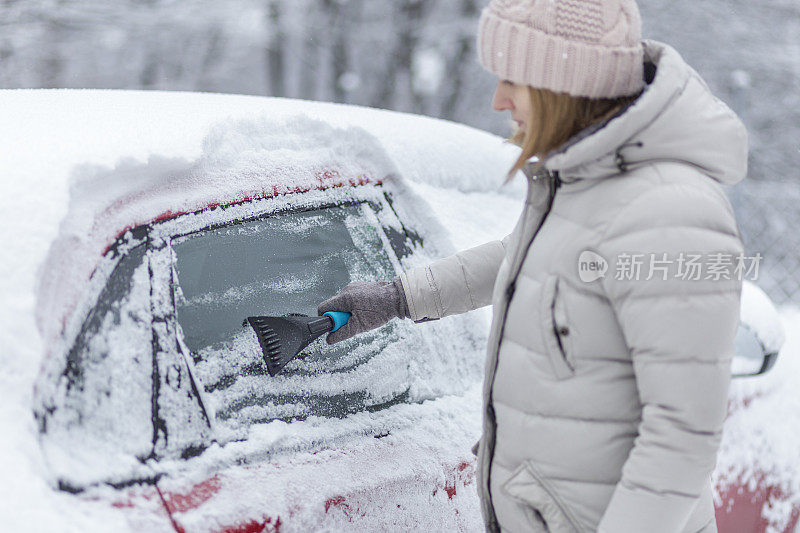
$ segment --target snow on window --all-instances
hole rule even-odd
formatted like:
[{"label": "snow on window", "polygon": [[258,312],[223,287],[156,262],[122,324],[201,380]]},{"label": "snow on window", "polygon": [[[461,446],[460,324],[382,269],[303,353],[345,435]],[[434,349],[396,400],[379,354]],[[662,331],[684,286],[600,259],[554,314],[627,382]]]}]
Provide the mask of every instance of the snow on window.
[{"label": "snow on window", "polygon": [[94,475],[104,476],[115,470],[135,466],[137,459],[148,456],[152,448],[153,429],[151,420],[152,368],[152,342],[150,292],[150,281],[144,245],[140,245],[121,258],[100,296],[97,304],[87,318],[68,356],[67,366],[54,399],[54,405],[45,422],[43,442],[56,472],[77,483],[95,481]]},{"label": "snow on window", "polygon": [[321,339],[304,350],[303,357],[290,362],[279,376],[269,377],[255,334],[241,323],[248,316],[264,315],[279,316],[294,312],[316,316],[316,305],[354,280],[391,280],[400,267],[372,209],[364,203],[280,215],[193,233],[173,240],[177,277],[177,317],[194,358],[196,373],[215,415],[218,441],[246,438],[251,426],[277,420],[292,420],[315,416],[340,418],[356,412],[382,409],[399,402],[414,402],[456,392],[479,376],[480,360],[460,365],[464,353],[474,353],[479,341],[463,334],[463,325],[446,321],[431,328],[398,321],[330,347]]},{"label": "snow on window", "polygon": [[[342,378],[353,368],[374,357],[388,341],[377,337],[371,341],[362,339],[331,348],[320,341],[305,351],[310,362],[293,361],[278,378],[269,378],[255,335],[241,324],[244,318],[255,315],[284,315],[293,311],[316,316],[316,306],[353,280],[391,279],[395,274],[394,261],[388,255],[373,214],[369,225],[365,224],[365,213],[372,211],[364,204],[285,214],[200,232],[173,240],[178,281],[177,314],[187,345],[194,355],[198,377],[215,407],[218,427],[231,432],[227,438],[243,437],[242,431],[255,422],[306,417],[310,415],[339,416],[363,409],[369,402],[365,384]],[[401,397],[407,390],[395,388],[380,395],[387,400]]]}]

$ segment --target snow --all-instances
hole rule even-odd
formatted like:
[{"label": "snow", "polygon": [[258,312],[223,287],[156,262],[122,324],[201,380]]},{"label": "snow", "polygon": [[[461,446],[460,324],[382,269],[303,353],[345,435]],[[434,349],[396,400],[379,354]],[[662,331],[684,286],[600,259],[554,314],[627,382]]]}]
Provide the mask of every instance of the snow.
[{"label": "snow", "polygon": [[[456,530],[478,531],[480,527],[478,501],[474,491],[474,470],[469,465],[460,480],[456,472],[443,471],[438,459],[443,455],[454,465],[464,460],[472,443],[470,439],[479,429],[479,418],[475,416],[475,406],[480,402],[480,386],[473,386],[461,397],[449,397],[420,405],[399,405],[389,434],[385,417],[365,412],[346,418],[343,425],[336,425],[342,432],[331,436],[334,446],[322,446],[315,440],[321,426],[329,425],[324,419],[312,418],[288,426],[280,420],[260,426],[252,432],[248,441],[231,443],[223,448],[214,447],[206,453],[208,474],[226,466],[226,475],[218,480],[217,490],[207,504],[213,507],[213,514],[178,513],[177,520],[193,531],[213,531],[235,522],[237,517],[259,516],[265,500],[274,502],[276,507],[293,509],[294,518],[283,521],[286,531],[333,531],[352,530],[355,525],[349,521],[355,514],[359,530],[424,530],[439,531],[454,528],[445,518],[455,503],[460,511]],[[270,449],[270,460],[257,467],[236,467],[236,458],[266,449]],[[452,502],[442,489],[438,494],[417,488],[430,479],[453,484],[456,500]],[[375,507],[375,500],[401,503],[405,508],[388,513]],[[165,493],[185,493],[186,484],[168,481],[162,486]],[[381,439],[348,439],[354,433],[365,435],[382,434]],[[308,508],[328,509],[335,504],[339,507],[323,514],[305,512]],[[207,472],[202,471],[193,482],[202,483]],[[162,463],[167,472],[181,465]],[[387,515],[396,521],[393,527],[386,523]],[[381,498],[376,498],[373,491],[380,486]],[[386,468],[374,469],[376,462],[384,464]],[[292,450],[292,454],[282,454],[280,450]]]},{"label": "snow", "polygon": [[[144,255],[143,246],[127,255],[124,265],[130,276],[130,292],[121,301],[110,306],[98,306],[97,311],[87,322],[89,331],[105,331],[104,335],[91,335],[87,342],[77,342],[70,356],[82,361],[87,353],[103,354],[90,362],[84,363],[80,387],[64,391],[66,384],[63,379],[58,381],[59,396],[64,398],[69,408],[56,410],[48,422],[48,439],[42,441],[48,452],[59,459],[50,461],[54,474],[61,476],[70,471],[82,477],[89,473],[81,465],[86,458],[103,463],[106,472],[120,472],[119,477],[124,480],[137,467],[136,456],[146,456],[152,444],[150,426],[151,413],[150,400],[152,389],[152,359],[150,355],[152,340],[150,298],[150,281],[147,262],[142,260]],[[70,429],[78,423],[81,429],[80,439]],[[91,482],[90,478],[80,477],[75,484]]]},{"label": "snow", "polygon": [[[75,503],[74,497],[51,488],[51,466],[44,461],[32,412],[33,386],[46,355],[62,328],[58,317],[68,313],[80,287],[90,290],[85,278],[98,266],[93,259],[115,238],[121,221],[147,222],[165,210],[196,209],[223,191],[233,195],[262,190],[276,183],[263,181],[264,170],[274,171],[277,182],[292,174],[292,184],[301,186],[319,178],[307,159],[292,159],[301,152],[313,153],[321,164],[357,159],[361,165],[342,169],[356,175],[368,173],[382,177],[401,176],[431,185],[465,191],[496,191],[516,152],[495,136],[442,121],[368,109],[308,102],[239,96],[177,93],[54,90],[54,91],[0,91],[6,118],[0,126],[0,139],[7,148],[0,156],[0,230],[4,259],[0,264],[0,292],[2,296],[0,340],[0,387],[4,392],[0,420],[5,436],[0,442],[0,466],[4,479],[16,480],[0,487],[0,516],[5,529],[23,531],[31,528],[67,531],[125,530],[124,516],[101,503]],[[63,276],[57,281],[40,277],[47,263]],[[57,270],[64,258],[76,259],[74,271]],[[139,192],[157,184],[159,193],[143,201]],[[197,181],[197,175],[208,177],[208,182]],[[238,190],[230,190],[233,175]],[[117,200],[116,210],[106,209]],[[299,166],[305,171],[293,176]]]},{"label": "snow", "polygon": [[[70,472],[87,459],[59,447],[43,453],[33,412],[34,383],[58,344],[62,330],[77,327],[59,320],[74,311],[79,291],[100,291],[88,278],[93,271],[102,280],[114,264],[94,261],[125,225],[150,221],[165,211],[198,209],[224,195],[234,198],[284,187],[312,186],[322,179],[349,179],[368,174],[392,181],[401,176],[426,205],[397,207],[409,210],[461,249],[506,236],[522,208],[522,180],[500,187],[517,151],[494,136],[447,122],[364,108],[288,100],[206,94],[111,91],[0,91],[6,118],[0,125],[0,143],[9,148],[0,155],[0,237],[4,249],[0,266],[0,389],[4,392],[0,408],[0,471],[8,482],[0,486],[0,521],[4,530],[123,531],[135,528],[127,510],[109,507],[106,501],[79,500],[52,487],[53,469]],[[792,505],[800,505],[800,461],[796,444],[800,429],[800,309],[782,308],[779,313],[786,339],[776,366],[767,376],[734,380],[731,387],[731,414],[725,426],[716,479],[753,481],[759,472],[791,498],[768,510],[773,529],[786,521]],[[451,505],[447,497],[410,493],[390,482],[390,472],[413,478],[434,467],[424,462],[431,453],[456,462],[479,435],[480,386],[476,384],[462,395],[447,396],[433,402],[395,406],[390,419],[371,412],[348,416],[340,425],[324,427],[327,442],[377,461],[376,442],[384,442],[421,462],[417,465],[399,460],[381,472],[397,499],[432,510],[429,515],[404,526],[437,530],[436,511]],[[359,487],[369,463],[347,459],[351,472],[347,479],[314,479],[319,469],[313,452],[331,454],[317,439],[326,420],[312,416],[287,428],[280,420],[252,426],[248,440],[210,448],[203,455],[197,481],[221,466],[232,468],[230,491],[222,490],[218,506],[252,513],[263,494],[235,490],[238,481],[246,485],[252,471],[234,466],[244,457],[256,457],[266,449],[305,450],[301,456],[282,455],[274,465],[297,467],[297,479],[279,478],[298,495],[305,484],[318,483],[331,498],[341,486]],[[779,345],[782,331],[774,327],[773,312],[761,292],[745,287],[742,320],[758,330],[767,348]],[[461,480],[456,496],[465,531],[480,523],[473,482]],[[337,507],[322,522],[306,526],[334,530],[346,527],[353,508]],[[392,436],[358,442],[347,436],[382,433],[389,419],[393,428]],[[146,467],[176,474],[182,466],[166,461]],[[376,389],[391,393],[392,384],[374,374]],[[369,498],[354,497],[350,505],[369,511]],[[135,466],[109,455],[118,473]],[[488,326],[488,310],[477,310],[472,318]],[[330,165],[340,169],[340,176],[319,177]],[[200,227],[208,223],[208,212],[190,218]],[[433,373],[437,368],[411,367],[406,372]],[[196,530],[214,527],[185,517]],[[59,271],[59,279],[45,279],[41,273]],[[98,489],[97,496],[110,495],[112,489]],[[397,515],[413,519],[412,509]],[[310,201],[325,193],[309,193]],[[387,353],[384,363],[399,355]],[[112,358],[126,356],[122,348]]]},{"label": "snow", "polygon": [[759,339],[763,344],[767,353],[773,353],[778,351],[785,341],[785,332],[778,313],[768,296],[753,283],[745,282],[742,288],[740,322],[758,333]]},{"label": "snow", "polygon": [[442,83],[446,70],[445,59],[436,49],[428,48],[417,50],[415,53],[412,61],[413,83],[417,92],[428,96],[434,95]]},{"label": "snow", "polygon": [[[797,441],[800,430],[800,388],[797,383],[800,372],[800,308],[784,307],[779,312],[780,322],[785,332],[785,341],[774,368],[763,376],[735,379],[731,382],[729,416],[726,420],[714,480],[732,482],[738,479],[753,488],[763,473],[763,482],[777,487],[783,495],[769,511],[770,531],[782,531],[791,514],[791,506],[800,506],[800,452]],[[751,318],[751,310],[742,310],[743,321]],[[759,293],[749,294],[745,291],[742,298],[749,298]],[[769,316],[772,312],[769,305],[763,314]],[[765,309],[755,304],[754,309]]]}]

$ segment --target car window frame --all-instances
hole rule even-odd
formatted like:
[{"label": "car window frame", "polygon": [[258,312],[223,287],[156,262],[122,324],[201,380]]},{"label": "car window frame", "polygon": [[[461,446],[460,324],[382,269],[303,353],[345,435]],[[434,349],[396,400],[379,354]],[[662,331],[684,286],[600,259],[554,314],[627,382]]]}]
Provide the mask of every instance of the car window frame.
[{"label": "car window frame", "polygon": [[[169,281],[170,314],[166,318],[170,324],[169,331],[175,332],[174,343],[181,352],[193,381],[193,394],[206,415],[212,435],[205,447],[181,455],[185,459],[198,455],[207,447],[216,441],[213,435],[216,429],[216,420],[207,400],[201,383],[193,369],[193,358],[188,348],[179,336],[180,326],[177,317],[177,303],[176,299],[177,275],[171,241],[203,232],[263,219],[298,213],[323,210],[336,207],[366,205],[375,217],[379,227],[375,228],[384,244],[390,251],[390,258],[397,272],[402,270],[404,261],[422,242],[422,238],[414,229],[403,223],[393,204],[392,192],[386,190],[382,184],[371,184],[338,191],[334,198],[330,198],[330,193],[315,195],[313,191],[301,192],[283,196],[253,200],[215,208],[216,221],[198,225],[192,217],[198,213],[190,213],[154,224],[150,236],[171,255],[171,269]],[[160,292],[166,290],[162,283],[154,290]],[[318,196],[309,201],[309,196]]]},{"label": "car window frame", "polygon": [[[202,231],[263,218],[348,205],[366,204],[376,217],[380,238],[391,251],[390,257],[397,270],[402,269],[406,259],[422,245],[423,239],[416,230],[405,223],[395,209],[393,195],[381,182],[353,187],[342,187],[337,190],[312,190],[212,206],[126,229],[105,251],[92,276],[90,286],[76,308],[80,311],[72,315],[70,331],[64,337],[65,354],[73,349],[119,264],[130,249],[140,245],[145,246],[145,260],[150,262],[149,274],[151,293],[151,308],[153,313],[151,355],[154,367],[164,363],[163,358],[171,354],[179,358],[172,363],[184,364],[190,384],[191,395],[204,415],[210,435],[201,445],[175,450],[159,449],[156,407],[162,393],[164,373],[154,371],[153,380],[158,379],[158,386],[154,386],[150,398],[154,413],[151,417],[153,447],[142,468],[149,471],[149,460],[189,459],[200,454],[214,442],[214,416],[207,408],[208,403],[203,397],[202,387],[194,372],[191,354],[181,338],[174,295],[174,257],[170,261],[170,273],[158,272],[158,254],[172,253],[168,244],[171,239]],[[187,219],[210,211],[223,219],[190,231],[180,231]],[[159,298],[169,298],[169,312],[160,316],[154,306],[154,294]],[[47,400],[55,400],[48,398],[40,402],[45,406],[37,410],[41,432],[46,433]],[[85,487],[65,486],[64,490],[79,492]],[[165,327],[160,342],[158,329],[162,323]],[[59,378],[67,373],[66,358]],[[114,486],[138,482],[134,479],[122,483],[114,482]],[[149,483],[153,481],[152,475],[139,480]],[[250,216],[241,216],[238,212],[250,212]]]},{"label": "car window frame", "polygon": [[[90,276],[88,286],[76,304],[71,316],[66,322],[62,336],[64,359],[60,371],[49,378],[70,380],[68,375],[76,363],[71,360],[71,354],[76,348],[100,304],[100,299],[113,281],[121,264],[130,252],[140,247],[144,247],[142,260],[149,263],[149,225],[144,225],[134,228],[128,228],[107,248]],[[155,485],[156,475],[147,462],[153,455],[151,446],[150,453],[145,457],[137,457],[141,465],[141,471],[133,477],[120,480],[117,475],[111,474],[111,479],[76,484],[71,480],[57,477],[57,489],[70,493],[76,494],[90,488],[105,484],[117,488],[122,488],[136,484],[146,484]],[[58,387],[53,388],[51,393],[45,396],[34,397],[34,416],[37,421],[40,438],[47,438],[49,417],[55,410],[66,407],[56,403],[64,399],[70,387],[65,386],[63,395]],[[148,265],[148,283],[152,289],[152,272]],[[153,404],[152,386],[148,401]],[[151,342],[149,344],[151,351],[149,355],[154,362]],[[43,374],[42,379],[49,377]],[[152,335],[152,320],[150,329]]]}]

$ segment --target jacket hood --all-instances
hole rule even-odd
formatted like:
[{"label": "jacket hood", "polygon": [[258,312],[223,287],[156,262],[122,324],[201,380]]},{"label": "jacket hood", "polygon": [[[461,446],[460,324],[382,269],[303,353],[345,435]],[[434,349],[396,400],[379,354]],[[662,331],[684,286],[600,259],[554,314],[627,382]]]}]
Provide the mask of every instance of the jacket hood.
[{"label": "jacket hood", "polygon": [[748,147],[746,128],[736,114],[711,93],[703,79],[686,63],[676,50],[666,44],[651,40],[643,40],[646,68],[650,62],[655,71],[642,93],[633,103],[611,119],[589,127],[577,134],[564,145],[544,158],[544,167],[551,171],[558,171],[562,178],[592,179],[614,175],[639,165],[661,160],[679,161],[689,164],[723,184],[731,185],[743,180],[747,171]]}]

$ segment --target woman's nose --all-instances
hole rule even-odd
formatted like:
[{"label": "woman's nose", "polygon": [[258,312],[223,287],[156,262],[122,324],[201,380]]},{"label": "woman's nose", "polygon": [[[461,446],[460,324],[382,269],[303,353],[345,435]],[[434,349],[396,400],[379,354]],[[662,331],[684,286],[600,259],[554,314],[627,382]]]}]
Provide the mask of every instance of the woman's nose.
[{"label": "woman's nose", "polygon": [[499,111],[509,110],[513,108],[511,100],[506,93],[505,87],[503,83],[499,82],[497,86],[493,97],[492,106],[494,110]]}]

